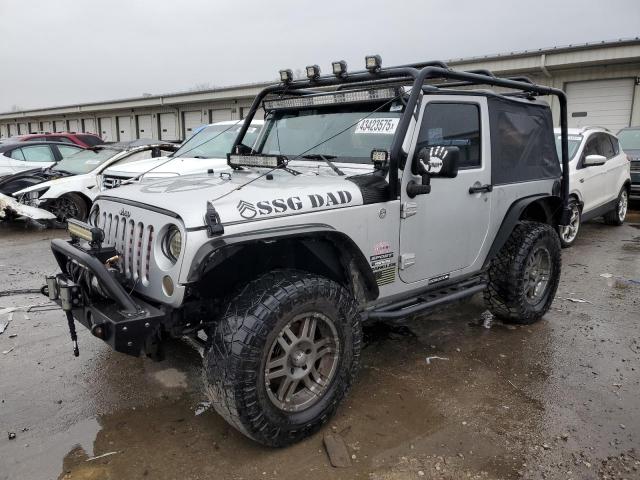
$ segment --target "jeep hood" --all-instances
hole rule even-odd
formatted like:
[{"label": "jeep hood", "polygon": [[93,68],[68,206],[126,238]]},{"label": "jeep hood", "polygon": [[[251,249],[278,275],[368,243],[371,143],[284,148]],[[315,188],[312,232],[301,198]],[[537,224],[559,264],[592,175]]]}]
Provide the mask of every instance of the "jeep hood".
[{"label": "jeep hood", "polygon": [[283,216],[361,205],[363,201],[359,187],[347,178],[353,171],[344,176],[329,174],[304,173],[299,175],[280,170],[274,171],[268,176],[260,176],[265,170],[247,170],[222,176],[218,174],[202,175],[188,175],[160,180],[145,179],[140,183],[127,185],[100,195],[96,200],[119,201],[168,210],[179,215],[187,228],[203,227],[207,204],[211,201],[224,225],[237,223],[258,221]]},{"label": "jeep hood", "polygon": [[157,157],[120,164],[116,164],[106,169],[101,173],[104,175],[113,175],[125,177],[133,177],[149,170],[151,170],[146,176],[146,178],[175,176],[193,174],[206,174],[209,169],[214,169],[216,172],[229,169],[226,159],[212,158],[207,159],[203,158],[175,157],[177,158],[165,157]]}]

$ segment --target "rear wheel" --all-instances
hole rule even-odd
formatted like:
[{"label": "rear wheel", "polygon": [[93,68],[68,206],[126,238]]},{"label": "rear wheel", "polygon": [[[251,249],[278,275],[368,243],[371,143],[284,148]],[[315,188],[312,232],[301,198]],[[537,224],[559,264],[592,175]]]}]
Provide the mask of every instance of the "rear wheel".
[{"label": "rear wheel", "polygon": [[357,304],[348,291],[335,282],[323,277],[293,270],[280,270],[268,273],[243,287],[231,301],[224,316],[212,329],[204,363],[207,392],[216,411],[241,432],[260,443],[271,446],[284,446],[295,442],[317,431],[331,416],[349,389],[357,369],[360,351],[361,335],[360,317]]},{"label": "rear wheel", "polygon": [[46,209],[56,216],[56,220],[62,224],[66,223],[68,219],[86,220],[89,212],[89,206],[81,195],[74,193],[68,193],[50,202]]},{"label": "rear wheel", "polygon": [[623,187],[619,194],[616,204],[615,208],[604,216],[604,220],[606,224],[611,225],[619,226],[623,224],[626,217],[628,206],[628,194],[627,189]]},{"label": "rear wheel", "polygon": [[577,237],[581,224],[581,213],[579,204],[575,201],[573,201],[568,205],[571,211],[571,215],[569,223],[567,226],[559,226],[558,230],[561,244],[563,248],[567,248],[573,245]]},{"label": "rear wheel", "polygon": [[533,222],[523,222],[516,227],[496,258],[492,262],[489,271],[489,282],[484,294],[485,303],[494,314],[505,322],[527,324],[535,323],[547,312],[555,296],[559,281],[561,268],[561,248],[558,235],[549,225]]}]

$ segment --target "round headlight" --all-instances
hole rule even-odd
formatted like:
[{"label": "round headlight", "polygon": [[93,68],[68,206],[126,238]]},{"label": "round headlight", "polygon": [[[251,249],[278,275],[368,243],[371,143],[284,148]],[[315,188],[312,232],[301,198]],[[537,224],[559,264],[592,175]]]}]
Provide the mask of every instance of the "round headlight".
[{"label": "round headlight", "polygon": [[182,245],[182,241],[181,234],[178,228],[174,226],[171,226],[168,231],[165,238],[165,250],[171,260],[175,261],[179,256],[181,251]]}]

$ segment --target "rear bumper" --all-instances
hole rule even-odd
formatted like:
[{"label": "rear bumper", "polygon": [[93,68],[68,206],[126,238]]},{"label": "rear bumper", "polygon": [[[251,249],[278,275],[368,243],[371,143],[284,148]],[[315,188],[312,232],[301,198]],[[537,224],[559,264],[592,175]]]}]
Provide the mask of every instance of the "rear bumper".
[{"label": "rear bumper", "polygon": [[[63,310],[71,312],[74,319],[90,330],[92,334],[111,346],[116,351],[138,357],[143,351],[149,351],[151,345],[157,342],[164,322],[170,318],[170,313],[128,293],[99,259],[76,245],[62,240],[52,240],[51,248],[63,272],[54,277],[47,277],[47,293],[50,299],[56,302]],[[75,283],[67,270],[69,260],[83,268],[98,281],[102,290],[108,298],[98,294],[85,282]]]}]

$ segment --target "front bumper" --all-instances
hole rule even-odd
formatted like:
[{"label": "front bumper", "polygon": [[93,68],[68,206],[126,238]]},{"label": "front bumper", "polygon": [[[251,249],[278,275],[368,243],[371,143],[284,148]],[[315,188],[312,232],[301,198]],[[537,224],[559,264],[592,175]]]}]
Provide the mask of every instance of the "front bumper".
[{"label": "front bumper", "polygon": [[[74,319],[90,330],[93,335],[103,340],[116,351],[136,356],[144,352],[148,353],[158,342],[163,325],[170,317],[170,312],[155,306],[138,297],[130,295],[109,271],[101,260],[79,246],[70,242],[57,239],[52,241],[51,248],[62,272],[54,277],[47,277],[47,295],[64,310],[71,313]],[[85,283],[75,283],[68,269],[70,262],[82,268],[96,279],[107,298],[97,295]]]},{"label": "front bumper", "polygon": [[632,171],[631,174],[631,188],[630,197],[633,198],[640,198],[640,171]]}]

